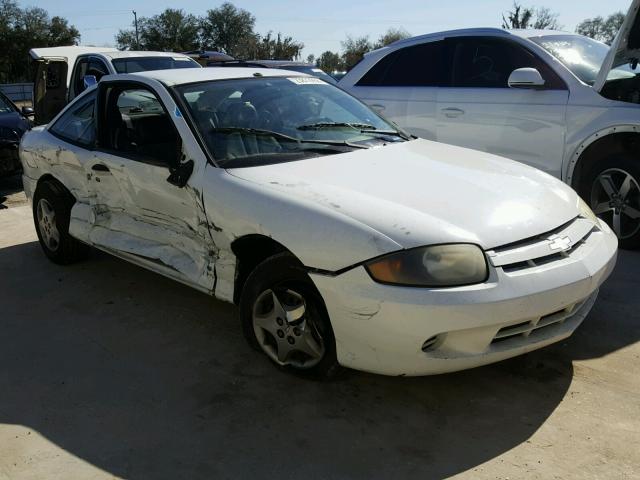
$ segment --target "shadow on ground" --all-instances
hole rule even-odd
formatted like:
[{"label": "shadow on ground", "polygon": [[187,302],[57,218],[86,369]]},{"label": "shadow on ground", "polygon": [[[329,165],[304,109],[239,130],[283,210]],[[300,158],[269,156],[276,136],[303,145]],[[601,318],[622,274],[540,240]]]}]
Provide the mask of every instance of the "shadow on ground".
[{"label": "shadow on ground", "polygon": [[[329,471],[332,478],[441,478],[472,468],[526,441],[545,421],[565,395],[573,376],[572,359],[600,356],[639,340],[638,300],[627,293],[638,287],[639,254],[624,254],[615,278],[605,287],[602,300],[576,336],[561,344],[500,364],[457,374],[419,378],[392,378],[349,372],[333,383],[308,382],[283,374],[246,346],[235,318],[235,309],[157,275],[96,252],[89,261],[65,269],[48,263],[34,242],[0,250],[0,393],[0,423],[22,424],[36,430],[67,451],[115,475],[133,479],[218,478],[326,478]],[[622,282],[635,282],[627,292],[623,298]]]}]

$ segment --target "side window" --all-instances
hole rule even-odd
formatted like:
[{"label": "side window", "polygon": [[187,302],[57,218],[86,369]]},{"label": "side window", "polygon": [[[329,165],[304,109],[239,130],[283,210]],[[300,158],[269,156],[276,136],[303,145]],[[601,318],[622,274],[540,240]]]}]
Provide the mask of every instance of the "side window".
[{"label": "side window", "polygon": [[170,166],[177,163],[181,145],[177,132],[170,117],[155,94],[148,90],[141,88],[120,89],[112,88],[107,92],[107,100],[105,112],[105,124],[104,141],[106,146],[110,149],[137,160],[149,163]]},{"label": "side window", "polygon": [[91,147],[94,145],[96,136],[94,111],[95,105],[96,93],[90,93],[80,101],[73,105],[50,127],[49,131],[64,140],[87,147]]},{"label": "side window", "polygon": [[549,66],[532,52],[514,42],[497,38],[473,37],[461,37],[448,39],[448,56],[451,60],[450,82],[452,87],[483,88],[508,88],[508,78],[515,69],[528,67],[537,69],[545,80],[545,89],[566,89],[565,84]]},{"label": "side window", "polygon": [[99,58],[91,57],[89,63],[86,75],[91,75],[95,76],[98,82],[103,76],[108,75],[108,69],[103,61]]},{"label": "side window", "polygon": [[361,86],[438,86],[442,84],[443,78],[443,68],[444,50],[442,41],[436,41],[403,48],[390,53],[371,68],[356,85]]},{"label": "side window", "polygon": [[73,96],[78,96],[84,89],[84,83],[83,78],[87,73],[89,62],[88,58],[81,58],[78,62],[75,68],[74,73],[74,77],[72,81],[73,82],[72,86]]}]

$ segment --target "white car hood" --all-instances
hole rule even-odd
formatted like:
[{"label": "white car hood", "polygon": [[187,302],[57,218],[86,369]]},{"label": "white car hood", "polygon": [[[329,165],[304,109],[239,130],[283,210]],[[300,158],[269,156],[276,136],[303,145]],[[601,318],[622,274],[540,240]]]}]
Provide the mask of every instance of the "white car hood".
[{"label": "white car hood", "polygon": [[[623,65],[631,63],[640,60],[640,22],[638,18],[638,14],[640,10],[640,0],[633,0],[622,25],[616,36],[606,57],[602,65],[593,87],[596,91],[601,92],[612,70]],[[636,73],[640,70],[636,69]]]},{"label": "white car hood", "polygon": [[229,174],[285,193],[293,200],[300,198],[311,200],[369,226],[406,248],[436,243],[467,242],[475,243],[487,249],[521,240],[548,232],[578,216],[576,193],[560,181],[544,173],[516,162],[485,153],[424,140],[406,142],[346,153],[272,165],[230,169]]}]

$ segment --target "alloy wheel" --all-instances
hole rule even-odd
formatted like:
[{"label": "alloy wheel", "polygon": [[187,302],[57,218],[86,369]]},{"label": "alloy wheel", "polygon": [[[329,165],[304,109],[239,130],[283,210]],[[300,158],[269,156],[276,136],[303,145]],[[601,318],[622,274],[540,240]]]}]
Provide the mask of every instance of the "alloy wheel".
[{"label": "alloy wheel", "polygon": [[43,241],[49,250],[56,251],[60,245],[60,235],[57,226],[55,212],[50,203],[42,197],[37,204],[36,214],[40,233]]},{"label": "alloy wheel", "polygon": [[640,187],[637,180],[625,170],[617,168],[611,168],[600,173],[593,183],[591,191],[591,207],[595,214],[605,220],[613,229],[619,239],[625,239],[634,236],[640,229]]},{"label": "alloy wheel", "polygon": [[301,369],[312,368],[321,361],[325,353],[325,345],[322,337],[314,321],[312,312],[308,308],[303,295],[291,289],[275,290],[268,289],[258,296],[253,306],[253,327],[256,338],[262,350],[274,361],[280,365],[288,365]]}]

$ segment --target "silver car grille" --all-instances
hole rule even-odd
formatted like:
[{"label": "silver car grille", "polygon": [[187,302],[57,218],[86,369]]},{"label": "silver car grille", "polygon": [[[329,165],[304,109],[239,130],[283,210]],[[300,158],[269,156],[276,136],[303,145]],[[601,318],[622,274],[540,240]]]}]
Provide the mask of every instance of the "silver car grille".
[{"label": "silver car grille", "polygon": [[536,267],[567,258],[581,246],[597,228],[591,220],[582,217],[578,217],[550,232],[518,242],[496,248],[486,252],[491,263],[495,267],[502,268],[505,272],[509,273]]}]

